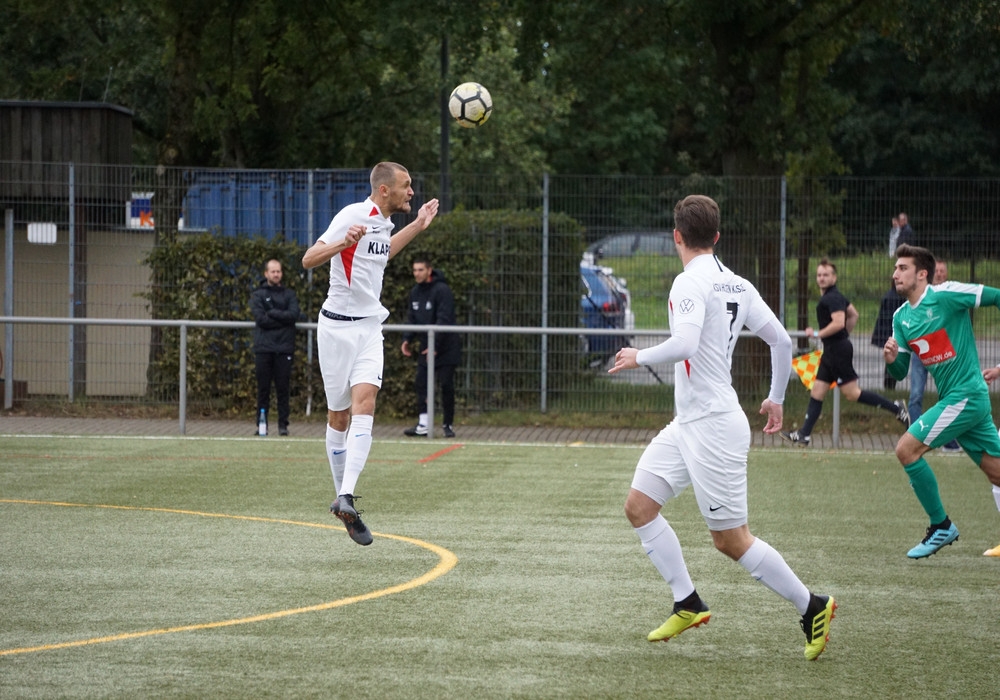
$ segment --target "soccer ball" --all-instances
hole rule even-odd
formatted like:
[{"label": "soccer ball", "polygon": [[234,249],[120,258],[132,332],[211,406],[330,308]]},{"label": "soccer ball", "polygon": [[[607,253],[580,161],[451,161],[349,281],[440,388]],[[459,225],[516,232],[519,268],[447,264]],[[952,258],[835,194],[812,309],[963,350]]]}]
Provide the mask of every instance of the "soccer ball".
[{"label": "soccer ball", "polygon": [[477,82],[467,82],[459,85],[451,93],[448,104],[450,113],[460,126],[467,128],[473,128],[481,125],[486,122],[492,113],[493,105],[491,96],[488,90]]}]

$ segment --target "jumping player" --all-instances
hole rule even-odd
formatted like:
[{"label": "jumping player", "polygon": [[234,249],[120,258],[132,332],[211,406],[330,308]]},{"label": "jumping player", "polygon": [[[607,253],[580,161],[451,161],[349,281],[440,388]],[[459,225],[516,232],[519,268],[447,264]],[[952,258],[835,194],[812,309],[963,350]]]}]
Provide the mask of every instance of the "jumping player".
[{"label": "jumping player", "polygon": [[896,455],[906,471],[917,498],[931,521],[923,540],[908,551],[907,556],[914,559],[928,557],[958,539],[959,531],[949,518],[941,500],[936,477],[924,457],[925,452],[956,440],[992,483],[993,496],[1000,511],[1000,438],[992,419],[989,392],[980,364],[969,313],[970,308],[989,305],[1000,307],[1000,289],[977,284],[946,282],[938,286],[929,285],[935,270],[935,258],[928,249],[905,245],[898,247],[893,279],[897,292],[907,301],[894,313],[893,336],[886,341],[883,353],[890,375],[901,381],[908,373],[911,353],[915,353],[934,379],[940,399],[914,422],[898,441]]},{"label": "jumping player", "polygon": [[749,423],[731,382],[732,355],[741,330],[746,327],[771,346],[772,377],[769,397],[761,403],[760,413],[767,416],[765,433],[774,434],[782,428],[784,396],[791,368],[791,338],[751,283],[725,267],[713,253],[719,237],[719,206],[707,196],[691,195],[678,202],[674,210],[674,241],[685,270],[674,279],[669,295],[670,338],[656,347],[639,350],[624,347],[617,353],[611,373],[659,362],[675,362],[675,418],[652,441],[639,459],[624,510],[652,563],[671,588],[674,601],[673,612],[661,626],[647,635],[648,641],[665,641],[709,621],[711,613],[693,586],[677,536],[661,512],[663,506],[690,485],[717,549],[744,567],[758,581],[795,605],[806,637],[805,658],[813,660],[824,651],[836,605],[833,597],[812,594],[774,548],[748,531],[747,460],[751,439]]},{"label": "jumping player", "polygon": [[391,236],[394,225],[390,218],[395,213],[410,213],[413,193],[409,172],[398,163],[382,162],[373,167],[370,175],[371,195],[364,202],[348,205],[335,215],[328,228],[304,254],[301,264],[308,270],[330,261],[330,290],[318,316],[317,343],[328,408],[326,450],[337,494],[330,509],[344,524],[350,537],[359,544],[368,546],[374,538],[354,507],[356,484],[370,453],[375,403],[383,372],[383,339],[381,325],[390,314],[380,301],[385,267],[389,261],[432,222],[438,211],[438,199],[431,199],[420,208],[415,220]]}]

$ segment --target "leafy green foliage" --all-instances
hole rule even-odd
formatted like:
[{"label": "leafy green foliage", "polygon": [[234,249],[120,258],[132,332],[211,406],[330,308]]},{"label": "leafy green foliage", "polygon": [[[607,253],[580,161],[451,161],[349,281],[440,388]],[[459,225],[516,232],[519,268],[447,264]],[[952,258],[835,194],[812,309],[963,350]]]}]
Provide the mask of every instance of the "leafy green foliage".
[{"label": "leafy green foliage", "polygon": [[1000,145],[992,125],[1000,105],[995,44],[999,7],[991,0],[956,3],[908,3],[897,0],[816,0],[812,2],[630,1],[609,6],[595,1],[554,3],[502,0],[478,4],[387,0],[379,5],[379,18],[407,17],[407,21],[371,21],[370,6],[357,0],[328,3],[285,3],[278,0],[220,0],[210,3],[169,0],[58,2],[51,0],[11,0],[0,5],[0,96],[6,99],[109,101],[135,111],[137,160],[146,163],[239,167],[365,167],[384,159],[405,163],[413,172],[441,171],[441,97],[462,80],[475,79],[490,88],[497,108],[488,126],[472,131],[450,130],[450,166],[454,171],[502,173],[547,172],[651,175],[701,173],[740,175],[809,174],[996,175]]},{"label": "leafy green foliage", "polygon": [[[540,212],[495,210],[469,211],[460,209],[438,217],[433,226],[392,261],[386,271],[383,301],[392,314],[390,321],[405,323],[409,291],[413,284],[409,261],[419,253],[428,254],[434,267],[445,272],[456,299],[456,321],[462,325],[542,327],[542,241]],[[523,408],[537,396],[541,341],[539,335],[497,335],[469,334],[463,344],[463,365],[459,367],[469,411],[496,408]],[[582,241],[579,225],[564,215],[549,216],[549,326],[577,326],[579,297],[579,263]],[[405,416],[413,414],[413,360],[402,357],[398,347],[402,339],[386,338],[386,373],[380,400],[381,409]],[[579,341],[571,336],[553,336],[548,339],[549,387],[555,392],[582,372],[575,350]]]},{"label": "leafy green foliage", "polygon": [[[458,324],[467,325],[541,327],[541,213],[494,210],[472,212],[461,210],[443,215],[386,268],[382,301],[391,313],[390,322],[405,323],[408,297],[413,281],[409,261],[418,253],[429,253],[433,265],[446,273],[455,296]],[[250,321],[249,296],[260,280],[263,264],[272,257],[281,261],[285,271],[283,283],[296,292],[306,322],[314,322],[328,290],[328,265],[313,269],[312,282],[301,267],[302,247],[280,239],[228,238],[207,234],[180,237],[155,247],[145,261],[163,282],[144,294],[154,318],[211,321]],[[188,331],[188,393],[190,405],[251,416],[256,403],[252,329],[211,328]],[[525,407],[524,395],[536,396],[540,362],[540,335],[485,336],[480,334],[467,337],[462,371],[472,389],[464,393],[478,407]],[[566,216],[554,215],[550,217],[549,322],[551,326],[576,326],[579,300],[579,263],[582,241],[579,225]],[[415,363],[399,353],[400,337],[386,333],[384,382],[379,398],[380,415],[399,417],[413,414]],[[174,399],[177,395],[179,329],[166,328],[151,360],[150,390]],[[293,410],[301,409],[308,397],[325,407],[316,352],[311,363],[306,363],[308,335],[300,330],[292,383]],[[553,392],[583,371],[574,351],[579,340],[571,336],[554,336],[548,339],[549,385]]]},{"label": "leafy green foliage", "polygon": [[[278,238],[269,242],[263,238],[229,238],[206,233],[193,236],[181,236],[154,248],[144,261],[163,281],[144,294],[154,318],[202,321],[252,321],[249,306],[249,296],[263,278],[262,269],[268,259],[281,260],[284,271],[283,285],[296,292],[305,321],[314,319],[324,296],[328,272],[325,268],[314,271],[312,287],[301,265],[302,248]],[[190,328],[188,334],[188,397],[193,406],[251,416],[256,404],[252,329],[212,328]],[[179,367],[179,328],[164,328],[159,346],[154,347],[150,365],[150,391],[163,394],[165,398],[176,398]],[[304,362],[307,352],[307,334],[299,331],[291,385],[293,404],[298,408],[306,401],[306,393],[314,385],[323,386],[311,379],[319,376],[318,365]]]}]

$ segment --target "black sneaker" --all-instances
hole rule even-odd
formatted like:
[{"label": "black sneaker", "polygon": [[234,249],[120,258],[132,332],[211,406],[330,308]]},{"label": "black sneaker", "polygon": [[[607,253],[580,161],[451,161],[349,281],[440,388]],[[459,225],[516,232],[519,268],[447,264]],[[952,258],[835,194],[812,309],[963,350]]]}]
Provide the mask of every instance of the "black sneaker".
[{"label": "black sneaker", "polygon": [[910,415],[906,403],[900,400],[894,402],[897,408],[897,420],[904,424],[907,429],[910,425]]},{"label": "black sneaker", "polygon": [[445,424],[447,425],[443,425],[443,436],[446,438],[453,438],[456,436],[454,431],[451,425]]},{"label": "black sneaker", "polygon": [[281,427],[283,428],[279,428],[279,435],[282,436],[288,436],[289,432],[287,427]]},{"label": "black sneaker", "polygon": [[350,538],[360,545],[366,546],[371,544],[373,540],[371,532],[363,522],[354,506],[354,496],[350,494],[339,495],[331,505],[330,510],[335,516],[343,522]]},{"label": "black sneaker", "polygon": [[403,431],[405,436],[426,436],[428,432],[426,425],[418,424],[410,428],[408,428]]},{"label": "black sneaker", "polygon": [[792,443],[808,447],[812,438],[808,435],[802,435],[797,431],[787,432],[783,431],[779,433],[780,437]]}]

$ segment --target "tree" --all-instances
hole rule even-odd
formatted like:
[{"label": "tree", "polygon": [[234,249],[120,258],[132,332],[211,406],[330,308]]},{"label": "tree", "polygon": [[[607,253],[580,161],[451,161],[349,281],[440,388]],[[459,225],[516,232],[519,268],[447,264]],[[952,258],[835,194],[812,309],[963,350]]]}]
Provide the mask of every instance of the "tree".
[{"label": "tree", "polygon": [[1000,56],[996,52],[996,34],[1000,21],[1000,4],[991,0],[977,0],[960,3],[913,3],[881,31],[869,30],[835,63],[830,83],[853,102],[851,111],[839,121],[834,132],[836,147],[853,174],[915,176],[996,176],[1000,171],[1000,142],[995,127],[997,111],[1000,107],[1000,86],[995,78],[1000,70]]}]

